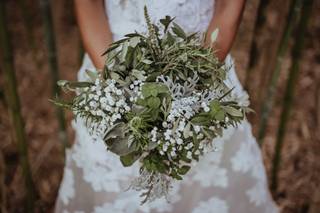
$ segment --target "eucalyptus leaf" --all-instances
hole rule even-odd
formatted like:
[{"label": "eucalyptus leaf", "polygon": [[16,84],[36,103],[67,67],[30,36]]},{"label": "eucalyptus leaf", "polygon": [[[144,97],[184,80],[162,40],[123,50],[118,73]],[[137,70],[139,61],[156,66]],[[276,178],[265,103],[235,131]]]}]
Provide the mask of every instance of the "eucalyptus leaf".
[{"label": "eucalyptus leaf", "polygon": [[239,110],[233,107],[228,106],[224,106],[223,108],[225,111],[227,113],[232,116],[238,117],[242,117],[243,115],[243,113]]},{"label": "eucalyptus leaf", "polygon": [[120,156],[120,160],[123,166],[126,167],[132,166],[136,161],[140,158],[141,154],[140,152],[133,152],[131,153],[126,155]]},{"label": "eucalyptus leaf", "polygon": [[95,81],[98,77],[98,73],[96,71],[92,71],[88,69],[85,70],[85,71],[88,76],[91,80],[92,82],[96,82]]},{"label": "eucalyptus leaf", "polygon": [[198,125],[206,125],[210,124],[210,116],[206,115],[196,115],[198,116],[194,116],[191,120],[191,123]]},{"label": "eucalyptus leaf", "polygon": [[160,99],[157,97],[149,97],[147,100],[147,102],[148,106],[154,109],[160,108],[159,107],[161,103]]},{"label": "eucalyptus leaf", "polygon": [[187,37],[184,31],[178,24],[174,23],[173,22],[173,27],[171,28],[174,34],[181,38],[186,39]]},{"label": "eucalyptus leaf", "polygon": [[190,135],[190,131],[191,123],[189,122],[188,121],[187,126],[186,124],[184,131],[183,129],[183,134],[184,138],[188,138],[192,135]]}]

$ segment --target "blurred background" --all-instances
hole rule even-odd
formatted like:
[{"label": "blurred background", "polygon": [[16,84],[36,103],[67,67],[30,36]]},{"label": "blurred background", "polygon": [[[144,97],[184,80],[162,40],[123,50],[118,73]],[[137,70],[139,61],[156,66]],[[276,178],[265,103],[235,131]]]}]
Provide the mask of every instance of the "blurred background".
[{"label": "blurred background", "polygon": [[[82,60],[83,50],[73,10],[73,0],[0,0],[0,186],[0,212],[52,212],[63,172],[64,160],[64,149],[73,144],[73,133],[70,123],[73,115],[56,109],[49,99],[59,93],[55,84],[57,79],[75,80]],[[255,134],[261,146],[273,196],[283,212],[320,212],[320,14],[320,0],[247,0],[243,19],[232,52],[239,78],[251,96],[251,105],[256,113],[251,113],[249,119],[253,125]]]}]

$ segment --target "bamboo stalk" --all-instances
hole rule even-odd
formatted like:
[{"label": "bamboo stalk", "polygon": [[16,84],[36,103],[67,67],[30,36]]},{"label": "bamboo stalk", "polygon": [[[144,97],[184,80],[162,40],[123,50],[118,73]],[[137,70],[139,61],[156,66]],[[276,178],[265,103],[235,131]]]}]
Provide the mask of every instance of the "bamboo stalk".
[{"label": "bamboo stalk", "polygon": [[[43,20],[45,37],[48,51],[49,67],[51,74],[52,86],[52,90],[53,96],[59,95],[60,93],[60,89],[56,83],[59,79],[58,63],[55,39],[51,9],[51,5],[49,0],[40,0],[40,5],[41,7]],[[68,142],[67,138],[66,129],[65,118],[63,109],[59,107],[56,107],[56,114],[59,124],[59,136],[64,148],[68,148]]]},{"label": "bamboo stalk", "polygon": [[37,52],[36,43],[33,34],[33,28],[31,15],[29,11],[30,11],[25,0],[18,0],[18,4],[22,17],[24,25],[26,31],[27,41],[30,47],[33,59],[36,63],[36,65],[39,69],[40,66],[40,63],[38,59],[37,58]]},{"label": "bamboo stalk", "polygon": [[4,1],[0,1],[0,43],[1,47],[0,49],[2,57],[2,68],[4,77],[5,87],[5,95],[12,124],[14,133],[18,148],[19,154],[19,158],[26,187],[27,191],[26,200],[26,212],[34,212],[34,204],[36,196],[36,193],[28,159],[27,145],[27,141],[24,128],[24,125],[20,109],[20,102],[17,90],[16,79],[14,71],[13,55],[10,41],[10,37],[9,32],[7,28],[7,23],[6,18]]},{"label": "bamboo stalk", "polygon": [[278,184],[278,175],[279,167],[281,159],[281,152],[284,140],[287,125],[291,110],[292,106],[293,99],[295,87],[297,83],[297,79],[299,72],[299,66],[304,44],[304,37],[307,29],[308,21],[310,17],[313,0],[304,0],[301,12],[301,16],[299,21],[297,33],[292,51],[292,64],[291,66],[283,104],[282,107],[282,111],[280,119],[280,122],[278,130],[274,156],[273,161],[271,179],[271,189],[275,192],[277,188]]},{"label": "bamboo stalk", "polygon": [[6,105],[5,101],[4,92],[2,88],[0,88],[0,101],[2,101],[4,105]]},{"label": "bamboo stalk", "polygon": [[259,60],[260,56],[258,49],[258,44],[259,36],[261,31],[264,27],[266,22],[266,9],[268,5],[269,1],[270,0],[260,0],[259,3],[257,11],[256,18],[254,26],[253,35],[251,42],[250,48],[249,59],[247,70],[246,74],[244,87],[247,89],[249,88],[249,83],[250,83],[253,72],[256,65]]},{"label": "bamboo stalk", "polygon": [[262,105],[261,112],[261,117],[259,125],[258,141],[260,146],[262,145],[263,141],[266,131],[267,123],[273,104],[275,92],[280,74],[282,65],[283,59],[287,51],[289,42],[292,32],[294,26],[298,20],[299,14],[303,0],[293,0],[291,3],[286,25],[283,33],[281,39],[277,52],[276,56],[276,63],[267,90],[267,94]]},{"label": "bamboo stalk", "polygon": [[6,213],[7,211],[6,209],[7,203],[6,188],[5,183],[6,169],[3,154],[1,150],[0,151],[0,210],[2,213]]}]

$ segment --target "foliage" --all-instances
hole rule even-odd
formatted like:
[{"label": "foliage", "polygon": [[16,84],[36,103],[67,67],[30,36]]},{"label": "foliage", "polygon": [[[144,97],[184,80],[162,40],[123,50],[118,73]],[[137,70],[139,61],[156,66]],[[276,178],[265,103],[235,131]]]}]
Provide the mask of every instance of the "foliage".
[{"label": "foliage", "polygon": [[[139,190],[145,190],[143,202],[151,201],[159,197],[167,195],[171,179],[181,180],[191,167],[191,161],[198,161],[200,156],[214,148],[213,139],[223,135],[223,130],[231,126],[235,126],[243,120],[249,109],[247,105],[242,103],[233,95],[232,89],[225,84],[228,68],[216,58],[213,48],[206,48],[202,46],[202,42],[198,33],[188,35],[178,24],[174,23],[174,19],[168,16],[160,20],[160,26],[151,24],[146,8],[145,15],[149,34],[145,35],[137,32],[127,34],[124,38],[113,43],[105,52],[107,59],[102,73],[86,71],[90,80],[86,82],[78,82],[58,81],[63,90],[74,91],[78,94],[69,102],[56,100],[56,104],[70,109],[75,113],[76,117],[84,120],[93,138],[104,141],[109,150],[119,156],[123,166],[130,166],[139,160],[141,167],[141,175],[132,184],[132,188]],[[219,31],[215,31],[211,38],[216,38]]]}]

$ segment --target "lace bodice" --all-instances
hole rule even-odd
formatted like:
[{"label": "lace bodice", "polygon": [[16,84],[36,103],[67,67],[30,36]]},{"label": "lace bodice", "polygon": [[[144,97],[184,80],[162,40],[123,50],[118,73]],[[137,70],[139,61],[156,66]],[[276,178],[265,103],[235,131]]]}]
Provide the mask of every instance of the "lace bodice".
[{"label": "lace bodice", "polygon": [[110,27],[115,39],[118,39],[124,35],[135,31],[144,32],[146,28],[143,11],[144,4],[146,5],[150,14],[152,21],[158,20],[168,15],[176,17],[175,21],[180,25],[188,32],[205,32],[213,14],[214,0],[138,0],[105,0],[106,9],[110,24]]}]

